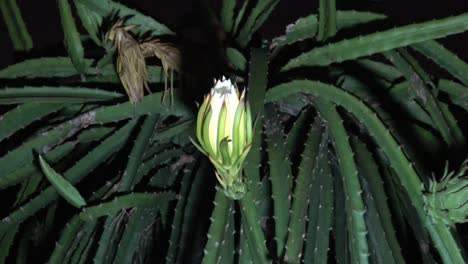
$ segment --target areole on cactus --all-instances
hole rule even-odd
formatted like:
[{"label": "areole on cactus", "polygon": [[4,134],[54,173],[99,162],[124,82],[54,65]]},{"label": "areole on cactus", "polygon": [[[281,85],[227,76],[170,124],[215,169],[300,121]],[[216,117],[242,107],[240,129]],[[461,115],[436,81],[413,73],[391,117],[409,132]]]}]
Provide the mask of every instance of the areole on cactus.
[{"label": "areole on cactus", "polygon": [[249,104],[246,99],[245,90],[239,95],[239,91],[230,81],[223,76],[222,79],[214,81],[214,86],[208,95],[206,95],[202,104],[199,109],[197,120],[196,134],[199,144],[191,140],[194,144],[201,152],[207,156],[216,168],[215,174],[226,195],[233,199],[238,199],[242,198],[246,190],[245,184],[242,179],[242,165],[250,149],[252,141],[252,121]]}]

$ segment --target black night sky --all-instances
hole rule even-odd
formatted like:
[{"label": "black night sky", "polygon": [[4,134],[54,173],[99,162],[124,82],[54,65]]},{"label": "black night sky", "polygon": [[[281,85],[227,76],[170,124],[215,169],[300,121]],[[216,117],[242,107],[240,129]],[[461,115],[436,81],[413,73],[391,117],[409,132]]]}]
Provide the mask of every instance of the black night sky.
[{"label": "black night sky", "polygon": [[[460,14],[468,11],[468,2],[464,0],[452,0],[448,1],[434,0],[418,0],[414,1],[400,0],[369,0],[343,1],[337,0],[337,8],[343,10],[357,10],[383,13],[390,17],[392,25],[401,25],[425,21]],[[34,50],[27,57],[32,57],[62,55],[66,56],[66,51],[63,47],[63,34],[61,29],[56,0],[17,0],[33,40]],[[178,32],[190,32],[195,34],[201,30],[197,24],[201,15],[199,5],[202,0],[175,0],[165,1],[143,0],[127,0],[122,2],[153,17]],[[260,31],[264,37],[270,39],[283,33],[287,25],[294,22],[299,18],[312,13],[317,13],[318,1],[304,0],[281,0],[270,19],[266,21]],[[1,37],[0,46],[0,68],[25,59],[26,54],[15,54],[7,33],[4,20],[0,19],[0,33]],[[463,60],[468,60],[468,52],[466,48],[468,41],[468,34],[459,34],[443,39],[442,43],[460,56]],[[222,0],[206,0],[217,10],[221,7]]]}]

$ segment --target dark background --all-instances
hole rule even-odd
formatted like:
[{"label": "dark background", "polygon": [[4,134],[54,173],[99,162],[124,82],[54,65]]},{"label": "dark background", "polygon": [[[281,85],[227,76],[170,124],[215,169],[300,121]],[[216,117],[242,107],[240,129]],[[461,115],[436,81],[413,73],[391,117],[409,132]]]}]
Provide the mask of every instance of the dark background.
[{"label": "dark background", "polygon": [[[63,45],[63,35],[61,28],[56,0],[17,0],[29,31],[32,36],[34,48],[33,52],[29,54],[14,53],[3,19],[0,19],[0,69],[29,57],[67,55]],[[383,13],[390,17],[393,25],[401,25],[425,21],[460,14],[468,11],[468,0],[372,0],[337,0],[337,8],[344,10],[350,9]],[[163,1],[149,0],[126,0],[121,2],[155,18],[177,32],[188,32],[195,35],[203,29],[198,28],[197,22],[202,14],[199,7],[200,0],[167,0]],[[317,13],[318,1],[306,0],[281,0],[271,17],[263,26],[260,31],[263,36],[268,39],[283,34],[286,26],[301,17],[313,13]],[[468,33],[448,37],[442,40],[443,44],[456,53],[464,60],[468,62]],[[219,10],[222,4],[222,0],[204,0]]]}]

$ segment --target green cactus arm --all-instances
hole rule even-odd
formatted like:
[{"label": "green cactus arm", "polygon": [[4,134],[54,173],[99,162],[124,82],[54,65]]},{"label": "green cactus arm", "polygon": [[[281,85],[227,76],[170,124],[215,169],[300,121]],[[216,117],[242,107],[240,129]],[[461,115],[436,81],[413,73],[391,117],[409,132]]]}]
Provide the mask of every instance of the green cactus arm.
[{"label": "green cactus arm", "polygon": [[261,227],[261,219],[258,214],[255,200],[250,191],[248,191],[241,200],[238,201],[241,212],[241,216],[244,235],[246,236],[250,256],[251,256],[254,264],[260,264],[271,263],[268,259],[268,251],[266,247],[266,243],[265,236]]},{"label": "green cactus arm", "polygon": [[335,35],[337,31],[337,19],[336,0],[320,0],[319,3],[318,21],[318,25],[317,40],[319,41],[323,41]]},{"label": "green cactus arm", "polygon": [[61,21],[63,31],[64,35],[65,44],[69,55],[75,67],[79,73],[85,73],[86,64],[84,60],[84,50],[81,42],[80,35],[77,29],[68,0],[58,0],[58,4]]},{"label": "green cactus arm", "polygon": [[74,239],[77,243],[76,247],[72,254],[70,258],[70,263],[74,264],[83,263],[88,263],[88,256],[91,251],[91,248],[94,242],[96,230],[97,222],[86,222],[77,236],[78,239]]},{"label": "green cactus arm", "polygon": [[[79,74],[73,64],[69,57],[42,57],[44,58],[29,59],[9,66],[1,70],[0,71],[0,79],[4,79],[25,78],[29,79],[34,78],[67,77]],[[90,59],[84,59],[86,73],[91,74],[95,71],[90,67],[93,61]]]},{"label": "green cactus arm", "polygon": [[135,255],[139,250],[143,250],[140,247],[142,242],[146,236],[150,235],[148,229],[153,225],[156,220],[156,217],[158,213],[157,203],[155,203],[152,208],[137,208],[132,212],[126,225],[117,247],[116,255],[114,261],[116,263],[123,263],[121,264],[132,263]]},{"label": "green cactus arm", "polygon": [[279,121],[280,119],[274,107],[268,107],[272,105],[267,105],[265,108],[265,112],[267,117],[265,123],[265,139],[267,147],[266,151],[268,158],[269,173],[271,184],[271,197],[273,201],[273,212],[275,224],[275,239],[277,247],[277,256],[282,256],[284,253],[284,247],[286,242],[288,230],[287,228],[290,220],[290,211],[293,181],[293,178],[290,161],[285,142],[286,142],[283,127]]},{"label": "green cactus arm", "polygon": [[238,50],[232,47],[227,47],[226,50],[226,55],[228,58],[230,63],[232,63],[236,68],[237,69],[241,71],[245,71],[247,66],[247,60],[243,54]]},{"label": "green cactus arm", "polygon": [[234,23],[234,10],[236,5],[236,1],[234,0],[223,0],[221,12],[221,20],[225,32],[232,32]]},{"label": "green cactus arm", "polygon": [[282,69],[284,71],[303,66],[325,66],[335,62],[340,62],[374,54],[432,39],[441,38],[453,34],[461,33],[468,29],[468,14],[463,14],[457,16],[406,26],[358,37],[329,44],[312,50],[302,54],[290,60]]},{"label": "green cactus arm", "polygon": [[309,132],[312,119],[314,113],[312,108],[306,108],[300,112],[297,118],[291,128],[287,134],[286,143],[286,148],[290,154],[290,160],[294,160],[300,156],[301,146],[303,142],[301,142],[302,137]]},{"label": "green cactus arm", "polygon": [[207,178],[206,176],[211,174],[210,162],[206,158],[202,158],[200,166],[195,174],[193,182],[190,185],[190,189],[188,194],[187,201],[183,214],[184,216],[182,221],[180,238],[177,245],[178,249],[177,256],[177,261],[167,262],[168,264],[173,263],[183,263],[186,257],[190,247],[193,243],[193,239],[190,237],[193,232],[193,219],[195,219],[199,212],[200,206],[204,207],[203,197],[205,196]]},{"label": "green cactus arm", "polygon": [[426,85],[425,78],[416,69],[414,64],[413,66],[404,53],[396,51],[389,51],[384,53],[388,60],[392,62],[402,73],[409,82],[411,88],[410,93],[415,94],[418,102],[430,115],[434,125],[441,134],[447,144],[450,145],[455,144],[453,136],[443,116],[437,101],[431,90]]},{"label": "green cactus arm", "polygon": [[456,55],[439,43],[433,40],[427,41],[414,44],[410,47],[432,60],[437,64],[446,70],[459,80],[465,85],[468,86],[468,77],[466,73],[468,72],[468,64],[461,59]]},{"label": "green cactus arm", "polygon": [[[283,259],[287,262],[294,263],[298,263],[300,262],[304,239],[304,234],[306,233],[307,215],[307,210],[309,206],[309,199],[314,200],[317,192],[312,192],[314,178],[312,172],[314,166],[317,166],[316,161],[318,156],[320,139],[322,131],[320,122],[316,120],[311,126],[307,134],[307,138],[300,163],[299,170],[296,180],[289,223],[286,246],[286,253]],[[310,218],[308,220],[316,220]]]},{"label": "green cactus arm", "polygon": [[249,43],[252,38],[252,37],[265,22],[270,16],[276,7],[280,0],[270,0],[270,2],[266,7],[259,15],[255,22],[254,26],[252,27],[251,31],[248,36],[247,39],[246,45]]},{"label": "green cactus arm", "polygon": [[25,264],[29,263],[27,261],[28,251],[30,246],[29,243],[29,237],[24,236],[24,237],[21,238],[18,244],[17,252],[16,261],[17,264]]},{"label": "green cactus arm", "polygon": [[365,213],[365,208],[361,195],[362,191],[358,176],[358,171],[353,156],[349,154],[353,152],[348,140],[348,136],[343,124],[342,120],[332,103],[324,100],[321,97],[315,104],[329,130],[330,136],[334,146],[339,163],[341,175],[343,176],[344,187],[346,198],[347,215],[349,216],[348,225],[348,230],[351,239],[349,243],[351,255],[355,254],[359,260],[359,263],[368,263],[369,249],[366,236],[368,232],[364,217]]},{"label": "green cactus arm", "polygon": [[371,72],[376,75],[391,83],[395,83],[398,79],[402,77],[402,75],[400,71],[395,67],[391,65],[381,62],[375,60],[367,59],[360,59],[355,62],[366,70]]},{"label": "green cactus arm", "polygon": [[[396,49],[398,52],[408,63],[421,80],[427,85],[428,85],[432,86],[429,88],[434,88],[434,86],[431,75],[427,73],[416,58],[411,55],[411,54],[406,47],[403,47],[401,48]],[[382,53],[385,54],[386,52]],[[403,75],[405,75],[404,72]],[[392,51],[387,51],[390,52]]]},{"label": "green cactus arm", "polygon": [[[262,115],[264,105],[262,103],[265,96],[265,92],[267,87],[268,81],[268,59],[269,53],[267,49],[263,48],[255,48],[251,50],[250,58],[251,57],[249,68],[250,68],[249,77],[249,81],[248,86],[249,88],[248,99],[251,109],[251,113],[253,117],[257,117],[258,115]],[[256,129],[257,128],[261,129],[257,125]]]},{"label": "green cactus arm", "polygon": [[[179,148],[174,148],[172,149],[165,149],[150,158],[145,160],[139,167],[135,177],[135,182],[137,182],[149,173],[153,169],[158,166],[167,162],[172,159],[179,157],[184,154],[183,150]],[[167,168],[169,173],[172,177],[161,180],[167,180],[171,179],[174,180],[175,175],[171,168]],[[160,183],[157,184],[158,180],[151,184],[161,185]],[[169,183],[165,182],[162,185],[167,185]]]},{"label": "green cactus arm", "polygon": [[342,90],[336,88],[336,87],[319,82],[309,81],[293,81],[288,83],[278,85],[267,92],[266,97],[266,102],[274,101],[289,95],[301,92],[328,99],[350,111],[359,121],[363,123],[368,130],[371,136],[380,144],[394,169],[399,172],[398,175],[402,185],[406,191],[417,214],[424,224],[431,236],[437,249],[443,260],[447,263],[463,263],[464,259],[459,247],[449,228],[442,224],[433,224],[425,213],[423,208],[422,193],[422,184],[416,172],[410,163],[394,138],[376,115],[369,108],[356,98]]},{"label": "green cactus arm", "polygon": [[115,131],[115,127],[108,127],[102,126],[100,127],[94,127],[84,130],[77,135],[78,141],[81,143],[88,143],[96,141],[107,136],[113,132]]},{"label": "green cactus arm", "polygon": [[172,192],[161,192],[157,193],[131,193],[126,195],[122,195],[115,198],[112,201],[99,204],[95,206],[84,208],[80,214],[80,218],[86,221],[94,221],[99,217],[112,215],[118,212],[123,209],[131,208],[136,207],[148,207],[153,206],[156,204],[163,204],[175,199],[175,194]]},{"label": "green cactus arm", "polygon": [[21,15],[20,10],[15,0],[4,0],[0,2],[0,12],[1,12],[9,34],[13,44],[14,50],[25,51],[32,49],[33,43],[30,35],[27,29],[24,21]]},{"label": "green cactus arm", "polygon": [[[96,167],[106,160],[111,155],[119,150],[126,142],[135,122],[131,121],[126,125],[121,128],[95,148],[64,173],[65,178],[71,183],[74,184],[78,182]],[[58,198],[58,195],[53,187],[48,187],[43,191],[21,207],[19,208],[0,220],[0,234],[6,231],[10,226],[21,223],[26,219]]]},{"label": "green cactus arm", "polygon": [[158,121],[160,121],[160,115],[154,114],[146,117],[145,118],[138,135],[133,144],[133,147],[129,156],[128,162],[120,183],[119,190],[121,192],[131,191],[136,183],[135,179],[137,174],[137,171],[142,162],[143,157],[145,152],[147,148],[147,145]]},{"label": "green cactus arm", "polygon": [[74,206],[78,208],[86,206],[86,202],[77,189],[71,184],[66,180],[49,165],[41,155],[39,156],[40,165],[44,174],[51,184],[64,199]]},{"label": "green cactus arm", "polygon": [[178,195],[179,195],[176,206],[174,210],[174,214],[171,226],[170,236],[169,241],[169,245],[165,259],[167,264],[175,263],[177,259],[177,254],[179,251],[181,238],[182,224],[185,216],[184,212],[189,208],[185,207],[188,206],[188,198],[191,185],[194,181],[194,177],[197,173],[193,172],[193,166],[191,166],[189,170],[182,177],[180,190]]},{"label": "green cactus arm", "polygon": [[225,230],[228,220],[233,212],[232,204],[233,204],[232,200],[227,197],[224,193],[219,190],[217,190],[214,202],[214,207],[213,212],[210,218],[211,224],[207,235],[208,239],[204,251],[203,264],[221,263],[220,254],[221,249],[225,243],[224,236]]},{"label": "green cactus arm", "polygon": [[410,83],[407,81],[403,81],[392,86],[389,90],[388,95],[406,111],[410,116],[410,118],[418,121],[430,127],[435,130],[437,130],[431,117],[421,104],[418,104],[415,100],[416,95],[414,93]]},{"label": "green cactus arm", "polygon": [[103,227],[103,231],[98,242],[96,252],[93,258],[93,263],[97,264],[108,263],[112,263],[119,239],[122,229],[124,225],[124,217],[127,213],[123,210],[107,218]]},{"label": "green cactus arm", "polygon": [[18,230],[18,226],[14,226],[13,228],[5,233],[1,236],[0,237],[0,263],[6,263],[6,260],[10,253],[11,246],[12,246],[15,239],[15,236]]},{"label": "green cactus arm", "polygon": [[333,223],[334,191],[333,184],[334,180],[330,166],[330,161],[329,144],[330,140],[327,132],[324,132],[320,144],[314,168],[312,173],[314,174],[313,193],[308,211],[308,216],[309,222],[307,228],[304,256],[304,263],[328,263],[328,252],[330,249],[330,231],[332,228]]},{"label": "green cactus arm", "polygon": [[108,106],[105,106],[90,112],[95,116],[93,123],[103,123],[114,122],[125,119],[132,118],[143,115],[154,114],[160,114],[164,116],[172,115],[190,117],[194,115],[193,109],[185,104],[179,96],[174,96],[174,100],[171,106],[162,104],[162,97],[163,93],[159,92],[144,97],[142,101],[136,105],[129,102]]},{"label": "green cactus arm", "polygon": [[[233,264],[237,262],[234,262],[235,256],[235,219],[234,212],[231,212],[227,221],[224,233],[224,242],[220,250],[219,258],[218,258],[220,263]],[[234,211],[234,208],[231,209]]]},{"label": "green cactus arm", "polygon": [[336,158],[330,155],[330,165],[333,177],[333,189],[335,190],[334,209],[333,217],[334,217],[333,229],[332,230],[334,238],[334,244],[336,253],[335,258],[336,262],[340,264],[356,263],[359,261],[356,259],[351,260],[351,256],[349,251],[348,240],[349,242],[348,233],[346,230],[346,221],[347,217],[346,212],[346,201],[343,184],[342,177],[340,174]]},{"label": "green cactus arm", "polygon": [[231,33],[234,35],[238,33],[239,29],[242,19],[244,16],[246,10],[249,3],[249,1],[244,1],[240,9],[235,18],[234,25],[234,27]]},{"label": "green cactus arm", "polygon": [[43,181],[42,172],[41,172],[36,168],[32,168],[36,170],[36,171],[33,170],[32,176],[28,178],[23,181],[22,181],[20,189],[17,194],[16,199],[13,205],[12,204],[12,208],[14,208],[22,204],[33,195],[42,182]]},{"label": "green cactus arm", "polygon": [[35,102],[22,105],[20,105],[13,109],[9,111],[0,117],[0,142],[4,139],[12,135],[19,130],[24,128],[28,125],[35,121],[39,120],[48,115],[57,111],[65,105],[59,104],[42,104]]},{"label": "green cactus arm", "polygon": [[[29,162],[28,164],[18,165],[20,167],[13,171],[4,175],[0,180],[0,189],[5,189],[5,188],[19,183],[27,179],[36,178],[41,179],[42,173],[33,162],[33,157],[30,161],[28,157]],[[73,150],[74,150],[79,141],[81,143],[86,143],[92,141],[101,139],[110,134],[110,130],[109,133],[103,134],[102,135],[98,134],[93,135],[89,134],[85,140],[72,141],[64,143],[55,147],[51,150],[43,153],[44,157],[50,162],[55,163],[59,161],[65,157]],[[35,187],[27,187],[32,191],[34,191]],[[95,129],[87,130],[88,131],[92,131]]]},{"label": "green cactus arm", "polygon": [[77,14],[79,17],[81,21],[81,23],[84,28],[88,33],[91,39],[99,46],[103,46],[103,44],[101,38],[102,37],[99,31],[100,24],[97,24],[100,18],[99,17],[95,12],[90,12],[89,8],[85,5],[81,3],[78,1],[73,1]]},{"label": "green cactus arm", "polygon": [[[68,57],[42,57],[44,58],[30,59],[14,64],[0,70],[0,79],[8,79],[25,78],[29,79],[38,78],[62,78],[73,77],[69,80],[82,83],[120,83],[120,80],[116,71],[116,69],[112,63],[100,67],[98,63],[97,67],[92,67],[93,60],[89,59],[84,59],[86,80],[81,80],[76,77],[79,73],[74,66],[70,58]],[[162,66],[148,66],[147,68],[149,75],[148,83],[158,83],[162,82]]]},{"label": "green cactus arm", "polygon": [[100,101],[111,100],[122,96],[122,94],[99,89],[79,87],[69,87],[63,86],[53,87],[49,86],[37,87],[26,86],[21,88],[9,87],[0,89],[0,105],[27,103],[32,101],[44,104],[45,103],[82,103]]},{"label": "green cactus arm", "polygon": [[[88,9],[88,17],[84,19],[92,20],[93,18],[94,22],[85,22],[90,25],[101,26],[104,18],[109,16],[113,13],[118,13],[122,17],[128,16],[130,17],[126,22],[127,25],[133,25],[131,24],[139,25],[138,29],[134,29],[134,32],[138,33],[143,34],[148,32],[155,36],[164,35],[173,35],[174,33],[166,26],[162,24],[150,17],[145,15],[134,9],[129,8],[124,5],[112,0],[94,1],[96,0],[74,0]],[[93,31],[98,32],[98,29],[93,29]]]},{"label": "green cactus arm", "polygon": [[188,130],[192,130],[194,126],[194,119],[188,118],[184,118],[166,127],[161,130],[158,130],[156,134],[150,140],[150,145],[153,146],[158,146],[159,144],[166,143],[171,140],[176,136],[179,135]]},{"label": "green cactus arm", "polygon": [[449,130],[453,136],[454,140],[456,143],[453,147],[458,148],[465,145],[466,140],[461,127],[458,123],[458,121],[450,109],[448,104],[440,101],[438,103],[441,113],[445,120],[449,128]]},{"label": "green cactus arm", "polygon": [[246,177],[246,181],[247,189],[251,192],[253,192],[253,197],[257,197],[258,187],[257,185],[260,181],[260,173],[259,166],[261,162],[261,136],[263,113],[263,102],[267,85],[268,63],[268,50],[257,48],[251,50],[251,59],[249,67],[250,72],[249,77],[249,84],[248,103],[249,101],[252,116],[255,120],[255,126],[253,132],[253,140],[251,149],[245,160],[244,166],[244,170]]},{"label": "green cactus arm", "polygon": [[[74,134],[75,130],[81,125],[68,123],[54,128],[41,134],[26,142],[12,151],[0,158],[0,168],[4,173],[5,176],[0,177],[0,186],[6,187],[19,182],[20,179],[15,179],[15,176],[21,175],[25,177],[24,173],[30,171],[23,171],[24,167],[33,164],[34,156],[34,151],[36,151],[40,154],[45,154],[52,148],[69,136]],[[20,171],[16,170],[20,169]]]},{"label": "green cactus arm", "polygon": [[238,263],[244,263],[251,264],[253,263],[252,258],[249,251],[247,238],[244,232],[245,229],[243,225],[241,223],[240,229],[239,240],[239,244],[237,252],[239,256],[239,260]]},{"label": "green cactus arm", "polygon": [[468,89],[467,87],[452,81],[445,79],[440,79],[438,84],[437,86],[439,90],[447,94],[451,102],[459,106],[465,110],[466,111],[468,111]]},{"label": "green cactus arm", "polygon": [[62,263],[67,253],[71,250],[70,247],[75,239],[77,234],[80,230],[83,224],[83,222],[78,216],[74,216],[69,222],[67,222],[58,241],[57,242],[54,250],[49,258],[48,263],[55,264]]},{"label": "green cactus arm", "polygon": [[[121,82],[118,75],[116,68],[112,63],[101,68],[98,66],[96,66],[96,69],[90,68],[89,70],[89,74],[86,75],[86,80],[80,80],[81,83],[111,83],[120,84]],[[162,77],[163,74],[161,66],[147,66],[147,71],[149,75],[147,81],[149,83],[160,83],[164,80]]]},{"label": "green cactus arm", "polygon": [[256,5],[252,8],[251,12],[246,21],[244,25],[240,31],[237,39],[241,46],[244,47],[246,46],[257,29],[261,26],[271,13],[276,5],[280,0],[262,0],[256,2]]},{"label": "green cactus arm", "polygon": [[[317,15],[313,14],[299,19],[293,24],[287,28],[286,34],[273,40],[274,44],[281,46],[287,45],[310,38],[314,38],[316,36],[318,28],[318,22]],[[347,10],[345,11],[337,11],[337,25],[338,31],[355,26],[372,22],[379,20],[385,19],[387,17],[382,14],[368,12],[364,12],[352,10]]]},{"label": "green cactus arm", "polygon": [[379,263],[405,263],[403,256],[401,254],[401,249],[397,239],[395,230],[391,221],[392,217],[387,202],[387,198],[383,182],[376,163],[373,156],[366,147],[357,137],[353,137],[351,141],[354,150],[356,154],[356,160],[357,164],[360,169],[362,176],[361,180],[364,191],[364,195],[368,211],[366,218],[369,229],[369,235],[372,255],[376,256]]}]

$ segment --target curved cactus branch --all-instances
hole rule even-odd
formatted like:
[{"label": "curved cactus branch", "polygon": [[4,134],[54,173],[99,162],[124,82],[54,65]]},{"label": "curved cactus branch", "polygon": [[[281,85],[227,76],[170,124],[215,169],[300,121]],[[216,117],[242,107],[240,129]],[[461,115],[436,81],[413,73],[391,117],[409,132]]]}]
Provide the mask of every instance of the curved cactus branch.
[{"label": "curved cactus branch", "polygon": [[429,232],[440,255],[445,263],[463,263],[465,262],[461,249],[458,244],[449,227],[440,223],[433,223],[424,210],[423,197],[423,186],[420,179],[409,160],[406,157],[398,143],[375,113],[361,101],[348,93],[333,86],[319,82],[313,81],[301,80],[278,85],[267,92],[265,99],[266,102],[272,102],[296,93],[305,93],[317,97],[322,97],[335,103],[342,106],[354,115],[368,129],[369,133],[381,147],[388,158],[394,170],[397,171],[402,185],[406,191],[418,215]]},{"label": "curved cactus branch", "polygon": [[303,66],[325,66],[335,62],[340,62],[374,54],[386,51],[424,41],[444,37],[449,35],[463,32],[468,30],[468,14],[466,13],[461,15],[402,27],[388,30],[337,42],[323,46],[302,54],[290,60],[282,69],[284,71]]},{"label": "curved cactus branch", "polygon": [[364,216],[366,212],[363,200],[361,196],[362,190],[359,180],[357,167],[353,157],[354,155],[349,142],[347,133],[344,127],[342,119],[339,115],[332,103],[325,98],[319,97],[315,104],[328,128],[329,133],[335,149],[340,168],[340,173],[343,177],[343,181],[346,198],[346,213],[349,218],[348,222],[349,242],[350,252],[353,260],[359,260],[359,263],[368,263],[370,254],[366,236],[368,232]]}]

